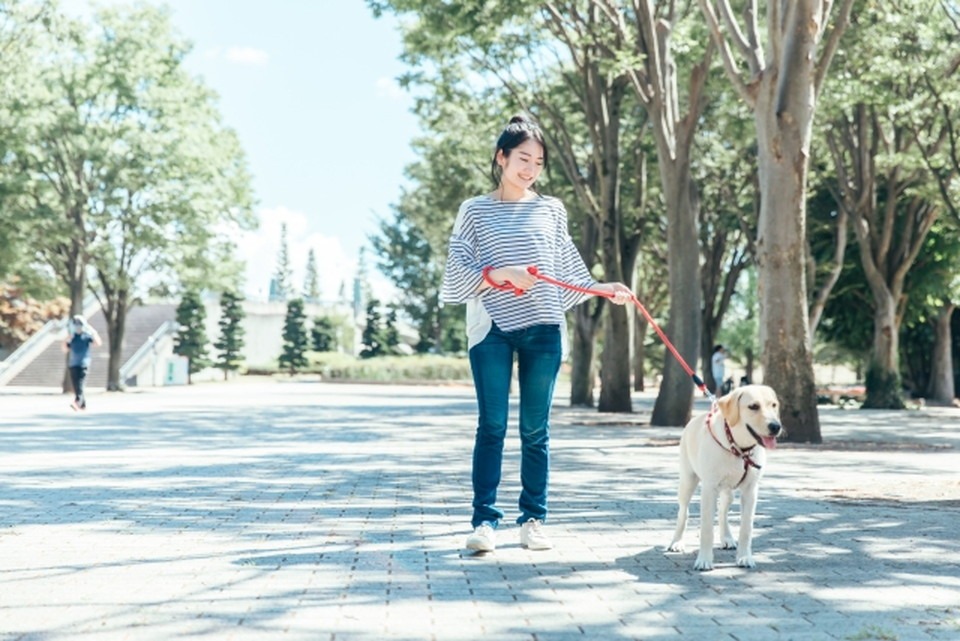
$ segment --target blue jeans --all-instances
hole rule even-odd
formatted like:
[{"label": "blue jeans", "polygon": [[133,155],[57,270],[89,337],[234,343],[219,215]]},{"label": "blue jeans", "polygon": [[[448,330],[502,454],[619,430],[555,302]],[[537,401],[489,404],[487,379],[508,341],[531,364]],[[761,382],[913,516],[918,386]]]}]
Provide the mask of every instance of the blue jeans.
[{"label": "blue jeans", "polygon": [[479,417],[473,456],[473,528],[485,521],[495,526],[505,514],[496,507],[497,491],[501,477],[502,455],[508,419],[509,397],[514,356],[517,355],[520,404],[519,411],[519,429],[521,441],[521,492],[519,500],[520,517],[516,521],[522,524],[531,518],[542,520],[546,518],[549,463],[549,418],[555,384],[561,361],[561,339],[558,325],[538,325],[505,333],[494,324],[484,340],[470,349],[469,355],[479,408]]}]

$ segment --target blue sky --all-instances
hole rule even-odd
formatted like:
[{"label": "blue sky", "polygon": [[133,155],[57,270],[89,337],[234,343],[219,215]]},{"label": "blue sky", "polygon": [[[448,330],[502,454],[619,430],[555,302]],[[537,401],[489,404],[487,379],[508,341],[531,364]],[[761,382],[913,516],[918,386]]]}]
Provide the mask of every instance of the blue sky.
[{"label": "blue sky", "polygon": [[[246,292],[249,297],[265,296],[280,246],[280,222],[287,222],[295,286],[301,287],[308,248],[316,249],[324,297],[335,297],[341,281],[353,279],[359,250],[376,228],[377,217],[388,217],[404,183],[403,167],[415,159],[408,144],[418,133],[416,118],[409,112],[413,100],[398,88],[395,79],[405,69],[398,59],[402,43],[393,17],[375,18],[362,0],[147,0],[171,8],[174,26],[195,45],[186,65],[220,96],[219,106],[227,125],[235,129],[245,150],[253,176],[260,230],[239,240],[240,255],[248,261]],[[390,289],[377,277],[370,254],[367,260],[376,291],[382,295]],[[64,0],[63,4],[70,11],[85,11],[89,0]],[[108,0],[109,4],[125,4],[119,0]]]}]

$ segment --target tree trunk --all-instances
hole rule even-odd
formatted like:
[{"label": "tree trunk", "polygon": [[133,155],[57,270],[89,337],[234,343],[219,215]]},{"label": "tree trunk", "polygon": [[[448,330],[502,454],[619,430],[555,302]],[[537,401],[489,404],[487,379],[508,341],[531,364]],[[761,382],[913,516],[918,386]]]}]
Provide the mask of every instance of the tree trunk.
[{"label": "tree trunk", "polygon": [[[671,164],[661,157],[660,167],[668,213],[667,233],[670,301],[668,322],[666,332],[668,338],[687,362],[696,364],[700,341],[701,295],[699,256],[700,252],[697,225],[698,212],[695,188],[689,172],[689,163],[680,158]],[[666,426],[683,426],[690,417],[693,399],[693,380],[669,350],[666,350],[662,381],[651,418],[651,425]]]},{"label": "tree trunk", "polygon": [[862,408],[867,409],[904,409],[899,368],[899,347],[898,324],[896,318],[896,296],[889,291],[881,292],[874,290],[874,300],[876,307],[874,314],[874,337],[871,358],[867,373],[866,398]]},{"label": "tree trunk", "polygon": [[802,122],[797,122],[790,112],[778,112],[775,106],[778,97],[771,79],[767,78],[755,111],[758,139],[761,206],[758,224],[757,259],[760,308],[760,344],[765,383],[775,390],[781,400],[781,418],[789,439],[796,442],[822,442],[818,413],[809,322],[805,267],[806,243],[805,224],[809,144],[812,113]]},{"label": "tree trunk", "polygon": [[[600,227],[601,256],[605,281],[618,281],[630,285],[633,264],[629,257],[625,258],[621,224],[622,217],[620,197],[621,183],[620,150],[619,146],[622,105],[626,87],[625,79],[621,78],[611,83],[608,91],[598,93],[594,106],[597,110],[595,121],[598,131],[598,138],[605,142],[596,159],[602,217]],[[599,412],[632,412],[630,377],[629,326],[625,307],[607,304],[603,350],[601,354]],[[601,75],[598,69],[591,68],[591,77]],[[596,79],[593,83],[598,87],[604,84]],[[601,107],[606,108],[601,115]]]},{"label": "tree trunk", "polygon": [[588,302],[574,307],[574,330],[572,334],[571,365],[571,406],[578,407],[594,407],[595,368],[594,349],[596,334],[598,326],[597,318],[594,308],[594,303]]},{"label": "tree trunk", "polygon": [[106,390],[111,391],[121,391],[124,383],[120,379],[120,367],[122,363],[123,353],[122,347],[125,330],[125,323],[128,310],[128,292],[120,291],[108,299],[107,310],[107,341],[109,351],[107,385]]},{"label": "tree trunk", "polygon": [[633,387],[634,391],[641,392],[645,390],[645,341],[649,328],[649,324],[643,316],[638,312],[634,314],[634,344],[633,348],[634,356],[633,368],[634,376],[634,380]]},{"label": "tree trunk", "polygon": [[605,317],[605,338],[600,371],[601,390],[598,411],[613,412],[632,412],[632,405],[630,375],[629,325],[626,307],[618,305],[608,305]]},{"label": "tree trunk", "polygon": [[935,323],[935,343],[929,384],[927,394],[927,400],[938,405],[954,405],[954,382],[952,352],[952,339],[951,322],[956,306],[952,303],[946,303],[941,308]]}]

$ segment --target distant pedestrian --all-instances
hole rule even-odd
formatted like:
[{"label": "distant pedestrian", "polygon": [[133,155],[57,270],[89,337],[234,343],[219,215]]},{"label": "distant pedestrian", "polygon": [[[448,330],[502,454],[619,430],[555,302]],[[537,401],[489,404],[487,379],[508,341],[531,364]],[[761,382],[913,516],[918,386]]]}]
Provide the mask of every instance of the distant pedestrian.
[{"label": "distant pedestrian", "polygon": [[74,410],[85,410],[87,406],[84,391],[86,378],[91,362],[91,345],[99,346],[103,343],[98,333],[86,320],[82,315],[74,315],[69,324],[68,335],[64,344],[64,351],[68,353],[68,366],[75,396],[71,406]]},{"label": "distant pedestrian", "polygon": [[719,393],[724,385],[725,365],[725,357],[726,353],[722,344],[717,344],[714,347],[711,359],[711,370],[714,383],[714,393]]},{"label": "distant pedestrian", "polygon": [[[479,415],[473,454],[473,531],[466,540],[466,548],[477,551],[494,551],[494,532],[504,514],[496,505],[508,419],[509,396],[515,356],[518,364],[521,455],[519,515],[521,545],[530,549],[549,549],[552,545],[541,527],[547,516],[549,449],[549,416],[556,378],[561,364],[565,311],[589,297],[539,283],[527,268],[535,265],[554,277],[609,294],[613,303],[623,305],[631,300],[631,290],[620,282],[596,283],[569,235],[567,213],[561,200],[539,194],[534,185],[546,163],[547,155],[543,134],[537,125],[522,117],[514,117],[499,137],[491,167],[495,190],[463,202],[453,228],[441,297],[446,303],[466,303],[469,355],[478,403]],[[508,283],[523,290],[522,296],[498,289]]]}]

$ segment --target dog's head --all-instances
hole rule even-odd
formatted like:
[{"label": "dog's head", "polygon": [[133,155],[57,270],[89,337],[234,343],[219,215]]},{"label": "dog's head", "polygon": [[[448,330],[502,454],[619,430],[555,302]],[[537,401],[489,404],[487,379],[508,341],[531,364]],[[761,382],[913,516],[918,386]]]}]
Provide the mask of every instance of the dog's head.
[{"label": "dog's head", "polygon": [[776,394],[771,387],[763,385],[748,385],[739,388],[724,396],[718,400],[720,411],[729,426],[738,446],[746,448],[752,446],[754,442],[767,449],[774,449],[777,437],[784,434],[780,419],[780,405]]}]

